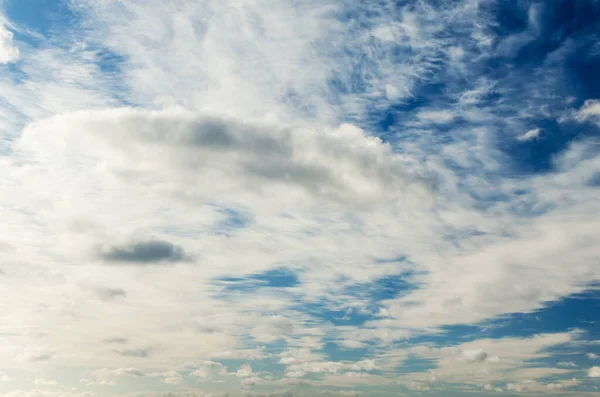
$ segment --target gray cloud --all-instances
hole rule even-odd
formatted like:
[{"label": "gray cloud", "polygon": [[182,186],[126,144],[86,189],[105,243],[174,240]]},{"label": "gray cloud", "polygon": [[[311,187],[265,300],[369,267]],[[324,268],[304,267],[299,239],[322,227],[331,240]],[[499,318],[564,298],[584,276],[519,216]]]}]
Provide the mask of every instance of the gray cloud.
[{"label": "gray cloud", "polygon": [[125,297],[126,295],[126,291],[120,288],[97,288],[96,292],[100,299],[107,301],[116,300],[114,299]]},{"label": "gray cloud", "polygon": [[186,256],[183,249],[167,241],[155,240],[137,242],[126,246],[113,247],[107,252],[101,254],[102,259],[108,262],[120,263],[143,264],[156,264],[168,262],[176,262],[185,260]]},{"label": "gray cloud", "polygon": [[116,353],[122,356],[132,357],[145,358],[149,358],[151,355],[151,350],[153,349],[148,348],[145,348],[141,349],[127,349],[115,350]]},{"label": "gray cloud", "polygon": [[104,340],[105,343],[114,344],[124,344],[128,342],[128,339],[124,337],[113,337]]}]

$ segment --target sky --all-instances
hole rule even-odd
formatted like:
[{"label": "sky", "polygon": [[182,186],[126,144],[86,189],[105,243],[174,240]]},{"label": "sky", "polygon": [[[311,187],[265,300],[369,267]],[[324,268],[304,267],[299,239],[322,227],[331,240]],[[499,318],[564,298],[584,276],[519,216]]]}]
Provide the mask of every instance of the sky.
[{"label": "sky", "polygon": [[218,397],[555,396],[593,397],[600,389],[600,0],[0,0],[0,397]]}]

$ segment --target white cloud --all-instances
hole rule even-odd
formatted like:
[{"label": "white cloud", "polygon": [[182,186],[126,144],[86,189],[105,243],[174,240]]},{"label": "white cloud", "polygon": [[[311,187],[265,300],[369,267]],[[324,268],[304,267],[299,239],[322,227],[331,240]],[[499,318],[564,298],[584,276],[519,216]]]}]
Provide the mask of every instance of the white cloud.
[{"label": "white cloud", "polygon": [[[89,111],[63,115],[28,126],[18,144],[21,153],[35,161],[53,162],[63,155],[79,157],[82,165],[98,162],[106,167],[109,172],[126,179],[130,183],[137,181],[164,186],[172,194],[181,195],[184,189],[198,199],[214,199],[236,197],[247,197],[246,204],[254,194],[264,199],[274,194],[285,194],[291,202],[298,203],[306,197],[360,205],[372,205],[385,200],[398,199],[398,192],[427,195],[425,185],[407,174],[399,157],[377,138],[368,137],[363,131],[348,124],[334,130],[301,129],[268,123],[256,123],[225,117],[196,114],[182,110],[150,111],[131,109],[117,109],[97,112]],[[86,148],[81,147],[84,136]]]},{"label": "white cloud", "polygon": [[443,124],[448,123],[452,121],[456,118],[456,114],[452,111],[448,110],[425,110],[427,111],[422,111],[417,114],[418,119],[423,122],[427,122],[437,124]]},{"label": "white cloud", "polygon": [[236,373],[236,376],[240,377],[244,377],[244,378],[252,376],[254,373],[251,366],[248,364],[243,364],[243,365],[239,367]]},{"label": "white cloud", "polygon": [[190,373],[190,377],[191,376],[204,380],[211,379],[217,376],[228,375],[227,367],[222,364],[212,361],[203,361],[197,369]]},{"label": "white cloud", "polygon": [[145,376],[152,377],[159,377],[163,378],[162,381],[167,384],[178,384],[182,382],[183,378],[181,374],[176,371],[166,371],[162,372],[155,372],[149,373]]},{"label": "white cloud", "polygon": [[600,100],[586,100],[584,104],[576,113],[576,118],[582,121],[589,119],[600,119]]},{"label": "white cloud", "polygon": [[593,360],[600,359],[600,355],[593,353],[587,353],[586,355],[589,359]]},{"label": "white cloud", "polygon": [[13,33],[7,30],[5,26],[4,27],[0,18],[0,64],[4,64],[16,62],[20,57],[20,52],[18,47],[14,44],[13,37]]},{"label": "white cloud", "polygon": [[540,128],[536,128],[531,130],[530,130],[519,136],[517,138],[518,141],[529,141],[534,140],[539,138],[541,133],[541,129]]},{"label": "white cloud", "polygon": [[595,378],[600,378],[600,367],[596,366],[592,367],[588,370],[588,377]]},{"label": "white cloud", "polygon": [[436,368],[427,372],[410,374],[402,380],[407,384],[411,382],[444,382],[476,384],[491,384],[495,382],[510,382],[520,386],[523,382],[533,379],[539,379],[547,376],[567,374],[569,370],[550,367],[529,367],[527,363],[536,360],[540,360],[551,355],[547,350],[552,347],[564,345],[572,341],[576,335],[575,333],[563,333],[559,334],[543,334],[528,338],[481,339],[455,346],[442,348],[436,348],[425,346],[418,346],[408,349],[409,352],[425,359],[432,360],[436,364]]}]

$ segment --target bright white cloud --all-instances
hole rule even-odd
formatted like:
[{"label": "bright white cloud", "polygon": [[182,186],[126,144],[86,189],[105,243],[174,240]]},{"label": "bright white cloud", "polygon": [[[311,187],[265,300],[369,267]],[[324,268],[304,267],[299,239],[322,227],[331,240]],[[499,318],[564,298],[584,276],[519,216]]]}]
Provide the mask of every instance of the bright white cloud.
[{"label": "bright white cloud", "polygon": [[539,138],[541,133],[541,129],[540,128],[536,128],[531,130],[530,130],[519,136],[517,138],[518,141],[529,141],[534,140]]},{"label": "bright white cloud", "polygon": [[0,64],[4,64],[16,62],[20,57],[20,52],[19,48],[15,44],[13,38],[13,33],[6,29],[6,27],[2,25],[2,21],[0,18]]},{"label": "bright white cloud", "polygon": [[212,361],[205,361],[200,363],[199,367],[189,374],[190,376],[198,378],[204,380],[210,379],[217,376],[228,375],[227,367],[220,363]]},{"label": "bright white cloud", "polygon": [[600,378],[600,367],[596,366],[592,367],[588,370],[588,377],[593,378]]}]

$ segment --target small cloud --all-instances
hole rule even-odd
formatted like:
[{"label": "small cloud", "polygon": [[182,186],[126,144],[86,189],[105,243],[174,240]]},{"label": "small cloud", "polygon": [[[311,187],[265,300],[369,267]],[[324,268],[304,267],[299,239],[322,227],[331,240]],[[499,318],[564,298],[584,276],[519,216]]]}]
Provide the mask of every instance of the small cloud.
[{"label": "small cloud", "polygon": [[453,121],[456,117],[455,113],[449,110],[428,110],[426,111],[422,111],[417,114],[418,119],[423,122],[428,122],[436,124],[445,124]]},{"label": "small cloud", "polygon": [[224,365],[217,362],[211,361],[204,361],[197,370],[194,371],[189,375],[197,378],[205,380],[213,377],[219,375],[227,375],[227,369]]},{"label": "small cloud", "polygon": [[240,367],[236,372],[236,376],[241,377],[249,377],[253,375],[254,373],[252,368],[249,364],[245,364],[241,366]]},{"label": "small cloud", "polygon": [[178,384],[182,382],[183,380],[182,376],[177,372],[175,371],[168,371],[164,372],[157,372],[151,373],[146,376],[151,377],[163,377],[162,381],[167,384]]},{"label": "small cloud", "polygon": [[577,367],[576,363],[572,362],[560,362],[556,364],[561,367],[570,367],[574,368]]},{"label": "small cloud", "polygon": [[517,140],[522,142],[529,141],[540,138],[541,129],[540,128],[536,128],[531,130],[530,130],[523,134],[517,137]]},{"label": "small cloud", "polygon": [[144,348],[140,349],[125,349],[115,350],[116,353],[122,356],[130,357],[147,358],[151,356],[152,349],[150,348]]},{"label": "small cloud", "polygon": [[588,377],[595,378],[600,378],[600,367],[598,366],[594,366],[588,370]]},{"label": "small cloud", "polygon": [[576,112],[576,118],[580,121],[586,120],[590,118],[600,118],[600,100],[587,100],[584,104],[580,109],[580,110]]},{"label": "small cloud", "polygon": [[105,343],[114,344],[124,344],[128,343],[128,339],[123,337],[113,337],[104,340]]},{"label": "small cloud", "polygon": [[600,359],[600,355],[593,353],[588,353],[586,354],[589,359],[593,360]]},{"label": "small cloud", "polygon": [[183,249],[167,241],[155,240],[138,242],[124,246],[112,247],[106,251],[101,253],[101,258],[107,262],[133,264],[140,264],[144,265],[159,264],[171,262],[178,262],[186,260],[186,256]]},{"label": "small cloud", "polygon": [[252,386],[257,384],[261,382],[263,380],[259,378],[254,376],[253,377],[249,377],[243,380],[242,380],[241,384],[244,386]]},{"label": "small cloud", "polygon": [[114,300],[118,298],[122,298],[126,296],[126,291],[122,289],[118,288],[99,288],[95,291],[100,299],[106,301],[110,301]]},{"label": "small cloud", "polygon": [[9,31],[0,23],[0,64],[4,64],[16,62],[20,57],[20,53],[19,48],[14,45],[13,38],[13,33]]},{"label": "small cloud", "polygon": [[484,351],[481,349],[476,349],[472,350],[466,350],[462,352],[461,356],[465,361],[472,362],[481,362],[485,361],[488,357],[488,353]]}]

